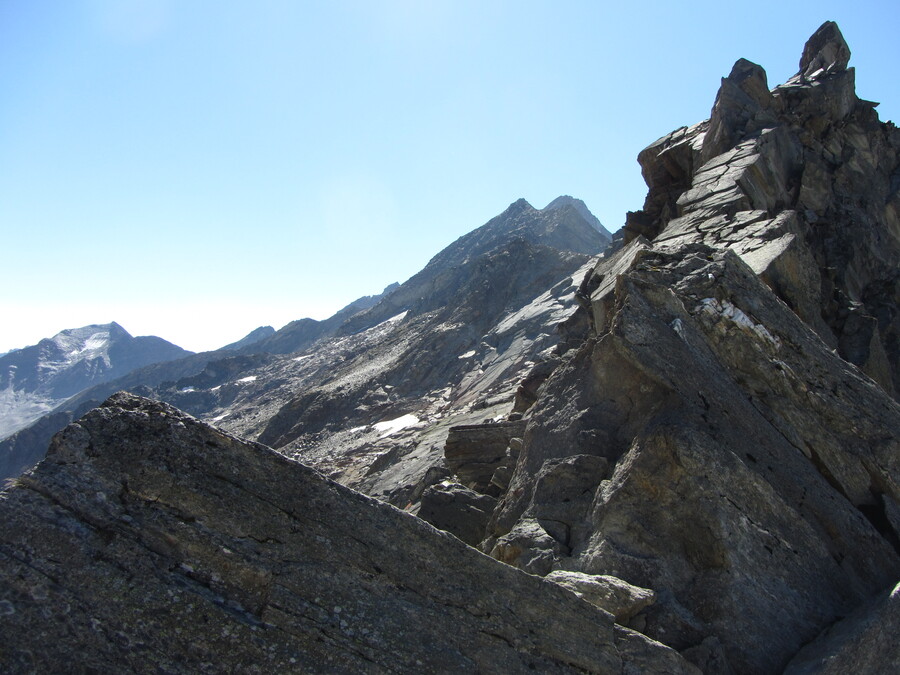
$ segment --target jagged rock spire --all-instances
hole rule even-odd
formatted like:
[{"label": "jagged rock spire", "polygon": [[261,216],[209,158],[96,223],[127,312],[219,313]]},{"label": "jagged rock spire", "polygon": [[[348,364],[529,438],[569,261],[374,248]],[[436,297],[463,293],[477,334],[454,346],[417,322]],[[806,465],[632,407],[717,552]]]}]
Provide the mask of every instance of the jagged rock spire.
[{"label": "jagged rock spire", "polygon": [[742,58],[736,61],[728,77],[723,78],[711,115],[709,128],[704,141],[702,155],[703,161],[715,156],[728,149],[747,132],[757,130],[763,125],[750,123],[761,118],[770,119],[763,113],[771,107],[772,95],[769,90],[765,70],[759,65]]},{"label": "jagged rock spire", "polygon": [[801,75],[807,78],[811,78],[819,71],[833,72],[846,70],[851,54],[850,50],[837,24],[832,21],[825,21],[810,38],[805,45],[799,66]]}]

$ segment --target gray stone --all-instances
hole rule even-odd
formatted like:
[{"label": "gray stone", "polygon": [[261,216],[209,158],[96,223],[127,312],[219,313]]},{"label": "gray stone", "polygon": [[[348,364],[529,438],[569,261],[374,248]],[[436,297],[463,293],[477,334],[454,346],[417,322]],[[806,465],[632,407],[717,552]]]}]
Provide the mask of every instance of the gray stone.
[{"label": "gray stone", "polygon": [[418,516],[438,528],[450,532],[471,546],[477,546],[484,537],[488,521],[496,504],[496,499],[469,489],[459,484],[444,481],[426,488],[422,493]]},{"label": "gray stone", "polygon": [[618,672],[648,668],[683,673],[697,672],[675,652],[636,633],[617,631],[611,616],[557,586],[493,561],[418,519],[341,486],[263,446],[231,437],[163,404],[121,394],[58,434],[44,462],[2,493],[0,508],[0,624],[4,639],[0,661],[3,671],[67,672],[74,668],[96,672],[403,672]]},{"label": "gray stone", "polygon": [[449,468],[458,478],[461,483],[476,491],[489,494],[496,491],[492,485],[492,479],[495,471],[502,466],[507,466],[510,460],[507,451],[511,439],[522,435],[527,422],[519,421],[457,426],[451,428],[444,449],[445,460]]},{"label": "gray stone", "polygon": [[545,578],[566,587],[592,604],[613,614],[617,623],[626,625],[642,610],[655,602],[656,596],[654,591],[632,585],[621,579],[607,575],[590,575],[574,571],[556,570],[548,574]]},{"label": "gray stone", "polygon": [[881,593],[871,602],[829,628],[813,642],[802,649],[785,670],[785,675],[842,675],[846,673],[896,673],[900,662],[900,583]]},{"label": "gray stone", "polygon": [[819,71],[831,72],[846,70],[850,58],[851,52],[836,23],[832,21],[825,21],[805,44],[799,66],[801,74],[808,78],[814,77]]}]

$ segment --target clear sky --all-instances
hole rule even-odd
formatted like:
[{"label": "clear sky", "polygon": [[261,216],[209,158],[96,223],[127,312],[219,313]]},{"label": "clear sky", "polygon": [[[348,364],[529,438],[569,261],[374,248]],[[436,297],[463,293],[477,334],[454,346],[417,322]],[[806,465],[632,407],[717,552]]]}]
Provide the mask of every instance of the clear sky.
[{"label": "clear sky", "polygon": [[622,226],[626,210],[640,209],[646,191],[635,157],[644,146],[672,130],[707,118],[721,79],[740,56],[764,66],[772,87],[795,74],[803,43],[825,19],[837,20],[852,50],[859,96],[880,102],[880,118],[900,121],[900,2],[891,1],[661,2],[446,0],[246,0],[0,0],[0,352],[34,343],[68,327],[116,320],[134,335],[156,334],[190,350],[212,349],[238,339],[259,325],[280,325],[305,316],[324,318],[355,298],[411,276],[444,246],[493,217],[521,196],[539,209],[561,193],[580,197],[611,231]]}]

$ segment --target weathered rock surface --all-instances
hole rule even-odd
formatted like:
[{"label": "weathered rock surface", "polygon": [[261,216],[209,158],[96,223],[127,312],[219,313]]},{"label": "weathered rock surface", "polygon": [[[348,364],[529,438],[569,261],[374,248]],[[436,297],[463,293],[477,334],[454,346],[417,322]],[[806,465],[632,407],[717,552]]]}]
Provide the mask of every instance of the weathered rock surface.
[{"label": "weathered rock surface", "polygon": [[641,611],[655,602],[656,595],[652,590],[636,587],[618,578],[607,575],[589,575],[578,572],[559,570],[548,574],[545,578],[568,588],[592,604],[613,614],[618,623],[625,624]]},{"label": "weathered rock surface", "polygon": [[121,393],[57,435],[45,461],[0,495],[0,666],[4,672],[243,672],[649,672],[698,673],[677,653],[637,633],[614,626],[612,617],[553,584],[497,563],[413,517],[336,484],[265,447],[229,436],[165,405]]},{"label": "weathered rock surface", "polygon": [[856,611],[852,615],[830,627],[811,644],[803,648],[791,662],[785,672],[786,675],[837,675],[847,673],[895,673],[900,665],[900,583],[882,593],[870,603]]},{"label": "weathered rock surface", "polygon": [[[808,42],[797,77],[769,92],[762,68],[741,59],[723,82],[709,121],[671,133],[644,150],[639,158],[650,189],[643,211],[629,215],[622,249],[599,261],[580,289],[589,336],[565,356],[536,393],[517,466],[492,518],[482,550],[538,575],[562,569],[615,577],[656,592],[657,601],[641,613],[643,630],[712,672],[779,673],[802,646],[900,577],[900,501],[900,407],[893,398],[898,390],[898,323],[900,131],[879,122],[872,105],[855,97],[848,50],[835,25],[827,22]],[[872,663],[886,662],[889,654],[871,654]],[[879,650],[875,636],[866,643]]]},{"label": "weathered rock surface", "polygon": [[477,546],[484,538],[488,521],[496,505],[496,499],[488,495],[479,493],[457,483],[443,481],[423,489],[417,515],[437,528],[451,533],[471,546]]},{"label": "weathered rock surface", "polygon": [[499,486],[493,484],[492,480],[497,470],[515,462],[509,450],[510,441],[514,438],[521,438],[525,429],[525,421],[508,421],[507,422],[471,425],[463,425],[452,427],[449,431],[444,449],[446,464],[452,473],[456,475],[463,484],[478,492],[496,495],[499,491]]}]

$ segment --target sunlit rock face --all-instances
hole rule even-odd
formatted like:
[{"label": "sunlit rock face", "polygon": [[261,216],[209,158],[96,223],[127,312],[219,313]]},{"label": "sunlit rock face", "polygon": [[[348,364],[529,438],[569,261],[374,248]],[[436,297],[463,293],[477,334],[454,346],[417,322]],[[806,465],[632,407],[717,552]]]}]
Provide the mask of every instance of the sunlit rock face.
[{"label": "sunlit rock face", "polygon": [[[805,643],[900,578],[900,409],[897,405],[900,247],[898,156],[900,134],[892,124],[879,122],[873,104],[856,98],[848,49],[835,24],[827,23],[806,44],[798,75],[770,92],[762,67],[741,59],[724,79],[709,120],[663,137],[641,153],[640,161],[650,189],[643,211],[630,215],[621,251],[599,261],[581,288],[591,337],[563,357],[525,416],[528,421],[519,461],[492,517],[482,549],[507,562],[541,574],[558,569],[613,576],[656,592],[656,601],[634,618],[641,631],[684,652],[704,669],[717,670],[723,663],[736,672],[779,672]],[[589,459],[591,470],[560,474],[560,466]]]}]

